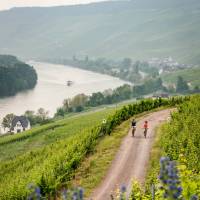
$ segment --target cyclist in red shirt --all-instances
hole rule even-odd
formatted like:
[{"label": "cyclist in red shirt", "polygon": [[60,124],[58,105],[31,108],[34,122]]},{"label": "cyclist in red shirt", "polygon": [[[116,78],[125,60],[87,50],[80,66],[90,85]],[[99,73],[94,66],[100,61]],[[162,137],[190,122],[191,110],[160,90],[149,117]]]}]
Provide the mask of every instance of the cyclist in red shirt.
[{"label": "cyclist in red shirt", "polygon": [[146,139],[148,127],[148,121],[145,121],[143,128],[144,128],[144,136]]}]

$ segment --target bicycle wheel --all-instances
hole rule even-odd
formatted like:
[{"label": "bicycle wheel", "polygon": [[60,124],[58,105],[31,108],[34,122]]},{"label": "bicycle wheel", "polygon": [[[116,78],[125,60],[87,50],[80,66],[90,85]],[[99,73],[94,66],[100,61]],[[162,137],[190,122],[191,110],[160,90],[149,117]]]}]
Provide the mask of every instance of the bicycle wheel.
[{"label": "bicycle wheel", "polygon": [[147,133],[147,129],[145,129],[144,132],[144,136],[146,139]]},{"label": "bicycle wheel", "polygon": [[134,138],[135,132],[135,128],[132,128],[132,135]]}]

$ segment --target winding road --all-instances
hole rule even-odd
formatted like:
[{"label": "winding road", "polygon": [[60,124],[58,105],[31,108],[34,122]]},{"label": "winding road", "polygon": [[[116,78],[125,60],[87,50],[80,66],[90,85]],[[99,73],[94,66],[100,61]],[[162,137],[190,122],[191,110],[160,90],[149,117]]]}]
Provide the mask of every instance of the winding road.
[{"label": "winding road", "polygon": [[[166,110],[158,111],[147,115],[139,120],[138,119],[136,132],[134,137],[131,136],[131,129],[128,134],[124,139],[119,150],[108,171],[106,177],[102,181],[100,185],[94,190],[90,198],[94,200],[110,200],[110,195],[112,194],[114,195],[121,185],[125,185],[129,194],[131,190],[132,179],[136,180],[142,184],[145,182],[145,178],[149,159],[152,146],[154,139],[155,131],[156,127],[162,123],[170,118],[170,114],[174,109],[168,109]],[[149,121],[149,128],[146,140],[143,135],[143,130],[142,128],[145,120]]]}]

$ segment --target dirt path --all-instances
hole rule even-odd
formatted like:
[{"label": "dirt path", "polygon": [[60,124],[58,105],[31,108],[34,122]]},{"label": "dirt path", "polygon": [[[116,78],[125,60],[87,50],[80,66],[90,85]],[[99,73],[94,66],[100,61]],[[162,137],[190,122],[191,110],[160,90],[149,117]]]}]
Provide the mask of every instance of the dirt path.
[{"label": "dirt path", "polygon": [[[90,199],[97,200],[110,200],[110,194],[114,194],[121,185],[125,185],[130,193],[132,179],[139,181],[140,183],[144,183],[148,163],[151,149],[154,138],[155,128],[162,122],[166,120],[170,117],[170,112],[173,110],[167,109],[169,110],[164,110],[149,114],[137,122],[137,128],[134,139],[131,135],[131,129],[128,134],[125,138],[113,162],[112,163],[110,168],[105,178],[97,189],[95,189]],[[145,120],[149,121],[149,128],[146,140],[143,135],[143,131],[142,127]]]}]

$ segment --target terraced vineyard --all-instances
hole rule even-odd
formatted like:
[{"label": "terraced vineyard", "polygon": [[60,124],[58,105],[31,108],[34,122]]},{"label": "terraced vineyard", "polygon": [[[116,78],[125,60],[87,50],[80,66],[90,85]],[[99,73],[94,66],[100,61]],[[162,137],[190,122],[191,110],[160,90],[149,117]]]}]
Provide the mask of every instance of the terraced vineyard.
[{"label": "terraced vineyard", "polygon": [[[100,138],[107,134],[110,135],[114,128],[132,116],[139,113],[163,106],[172,106],[183,101],[182,97],[177,99],[165,100],[147,100],[120,108],[116,113],[116,108],[109,108],[101,111],[63,120],[44,126],[42,126],[25,133],[13,136],[4,137],[0,138],[0,147],[3,152],[1,157],[0,172],[0,199],[21,199],[26,198],[29,192],[27,186],[31,183],[37,184],[41,188],[42,196],[55,196],[57,190],[67,187],[68,181],[70,181],[74,175],[75,171],[87,154],[93,151]],[[103,117],[107,119],[106,123],[102,124]]]},{"label": "terraced vineyard", "polygon": [[10,160],[15,157],[23,154],[29,151],[44,147],[55,142],[60,140],[69,138],[77,134],[81,134],[86,129],[90,129],[100,124],[102,120],[115,112],[117,108],[108,108],[101,111],[96,112],[92,113],[87,113],[80,115],[71,117],[48,124],[43,126],[37,127],[28,131],[17,135],[0,137],[0,161],[6,161]]},{"label": "terraced vineyard", "polygon": [[[200,128],[200,113],[199,115],[200,107],[200,95],[195,95],[188,101],[178,106],[178,111],[173,113],[171,121],[165,124],[159,129],[158,134],[159,135],[154,146],[152,153],[151,165],[149,174],[147,177],[147,182],[146,184],[148,192],[152,183],[157,185],[158,181],[157,177],[160,169],[159,164],[159,160],[161,156],[166,156],[172,160],[177,162],[177,164],[179,171],[178,177],[180,178],[181,184],[181,195],[180,199],[197,199],[200,197],[200,162],[199,164],[200,156],[199,152],[200,148],[200,136],[199,132]],[[157,195],[155,199],[164,199],[159,196],[164,192],[157,187],[156,189],[157,191],[156,193]],[[168,190],[168,194],[173,191]],[[167,179],[164,181],[168,184]],[[192,194],[194,197],[192,198]]]}]

